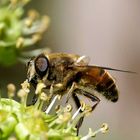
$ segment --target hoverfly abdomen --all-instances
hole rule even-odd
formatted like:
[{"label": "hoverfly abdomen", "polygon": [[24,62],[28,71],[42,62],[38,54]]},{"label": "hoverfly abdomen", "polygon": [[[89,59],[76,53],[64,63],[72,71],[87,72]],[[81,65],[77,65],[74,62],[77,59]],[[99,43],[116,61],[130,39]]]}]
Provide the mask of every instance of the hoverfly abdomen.
[{"label": "hoverfly abdomen", "polygon": [[104,73],[102,77],[100,82],[96,85],[96,89],[97,91],[102,93],[107,99],[113,101],[111,102],[116,102],[118,99],[118,90],[114,80],[112,76],[111,78],[111,76],[108,72],[104,70]]},{"label": "hoverfly abdomen", "polygon": [[83,77],[84,80],[88,82],[87,83],[94,86],[95,87],[95,91],[96,90],[101,94],[107,99],[113,101],[111,102],[116,102],[118,99],[118,92],[117,87],[113,78],[107,71],[101,68],[92,68],[90,67],[87,69],[86,76]]}]

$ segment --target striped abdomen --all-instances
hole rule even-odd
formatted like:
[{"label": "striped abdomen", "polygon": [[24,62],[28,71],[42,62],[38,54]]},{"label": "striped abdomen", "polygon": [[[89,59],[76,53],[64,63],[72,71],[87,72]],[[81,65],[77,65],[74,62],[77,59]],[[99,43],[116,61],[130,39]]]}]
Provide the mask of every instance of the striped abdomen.
[{"label": "striped abdomen", "polygon": [[82,78],[84,82],[85,80],[85,84],[89,85],[93,85],[97,91],[107,98],[107,99],[113,101],[111,102],[116,102],[118,99],[118,91],[117,87],[113,78],[106,70],[99,68],[87,68],[86,74],[83,74]]}]

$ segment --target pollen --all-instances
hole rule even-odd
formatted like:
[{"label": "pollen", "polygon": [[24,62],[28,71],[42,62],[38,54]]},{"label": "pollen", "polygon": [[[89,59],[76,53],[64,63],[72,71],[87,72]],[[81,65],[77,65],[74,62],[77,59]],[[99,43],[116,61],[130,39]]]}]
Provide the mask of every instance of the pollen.
[{"label": "pollen", "polygon": [[68,104],[66,107],[66,112],[71,112],[73,108],[72,105]]},{"label": "pollen", "polygon": [[47,101],[48,99],[47,95],[43,92],[42,92],[40,96],[40,99],[44,101]]},{"label": "pollen", "polygon": [[101,129],[102,129],[102,133],[106,133],[109,129],[108,124],[107,123],[103,123]]},{"label": "pollen", "polygon": [[26,79],[21,85],[22,89],[27,93],[31,92],[30,91],[30,88],[29,90],[30,86],[30,85],[28,81]]},{"label": "pollen", "polygon": [[40,82],[37,84],[37,87],[35,93],[35,94],[39,94],[43,91],[41,90],[46,87],[44,83]]}]

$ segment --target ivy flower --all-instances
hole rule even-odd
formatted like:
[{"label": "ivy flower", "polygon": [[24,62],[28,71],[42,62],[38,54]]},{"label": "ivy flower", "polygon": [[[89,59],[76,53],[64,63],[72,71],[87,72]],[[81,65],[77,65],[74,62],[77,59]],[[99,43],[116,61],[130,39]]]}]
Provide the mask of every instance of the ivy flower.
[{"label": "ivy flower", "polygon": [[[16,101],[12,99],[16,89],[14,85],[10,84],[7,86],[9,98],[1,98],[0,101],[0,139],[3,140],[88,140],[89,138],[93,138],[95,137],[97,133],[101,132],[102,133],[106,133],[108,129],[108,125],[105,123],[97,130],[93,132],[90,127],[88,134],[85,136],[80,136],[82,135],[77,136],[77,132],[76,125],[81,117],[85,116],[89,111],[90,113],[90,108],[83,102],[81,107],[75,112],[73,112],[73,108],[72,105],[68,104],[64,107],[60,105],[55,107],[55,112],[54,114],[50,114],[51,109],[54,108],[54,103],[55,105],[56,100],[59,100],[59,96],[57,95],[52,99],[49,105],[45,106],[45,110],[44,112],[43,106],[48,100],[49,97],[43,91],[44,85],[40,82],[37,86],[38,90],[37,88],[36,92],[39,96],[37,101],[35,105],[27,106],[27,97],[29,93],[30,89],[30,85],[26,81],[21,84],[21,88],[17,93],[18,97],[20,98],[20,102],[19,103]],[[81,108],[83,112],[81,114],[80,112]]]},{"label": "ivy flower", "polygon": [[35,44],[40,40],[41,40],[43,34],[46,30],[48,27],[50,20],[48,16],[44,15],[45,16],[40,16],[40,15],[36,10],[32,10],[32,9],[27,12],[27,16],[24,17],[25,13],[24,5],[25,6],[31,0],[1,0],[0,3],[0,64],[4,66],[10,66],[14,64],[18,61],[22,61],[22,62],[26,61],[27,58],[32,56],[35,55],[36,51],[30,52],[26,52],[25,49]]}]

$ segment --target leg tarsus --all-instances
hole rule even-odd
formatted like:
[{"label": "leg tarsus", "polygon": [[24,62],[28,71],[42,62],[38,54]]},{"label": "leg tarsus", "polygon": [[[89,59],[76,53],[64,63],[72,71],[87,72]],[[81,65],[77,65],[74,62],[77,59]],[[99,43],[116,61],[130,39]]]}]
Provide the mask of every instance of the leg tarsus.
[{"label": "leg tarsus", "polygon": [[[76,89],[72,95],[74,100],[77,107],[78,109],[81,105],[80,100],[77,95],[78,94],[83,95],[88,98],[92,100],[92,102],[97,102],[92,106],[92,110],[90,111],[93,111],[99,103],[100,101],[100,99],[94,95],[88,92],[81,90]],[[81,117],[76,126],[77,130],[77,136],[79,134],[79,130],[83,122],[84,118],[84,117],[85,116]]]},{"label": "leg tarsus", "polygon": [[[73,93],[72,95],[77,108],[77,109],[80,108],[81,105],[80,100],[76,94],[77,93]],[[77,130],[77,136],[79,134],[79,130],[83,122],[84,118],[84,116],[80,118],[76,126]],[[81,109],[80,112],[82,112]]]},{"label": "leg tarsus", "polygon": [[96,102],[92,107],[92,112],[94,110],[100,101],[100,99],[96,96],[86,91],[79,89],[78,88],[76,93],[80,95],[83,95],[88,98],[91,99],[92,102]]},{"label": "leg tarsus", "polygon": [[69,90],[67,94],[66,101],[65,103],[68,103],[69,100],[72,95],[75,88],[75,82],[73,82],[73,83]]},{"label": "leg tarsus", "polygon": [[96,96],[88,92],[87,92],[83,95],[90,99],[94,102],[96,102],[92,107],[92,112],[94,110],[99,103],[100,101],[100,99]]}]

